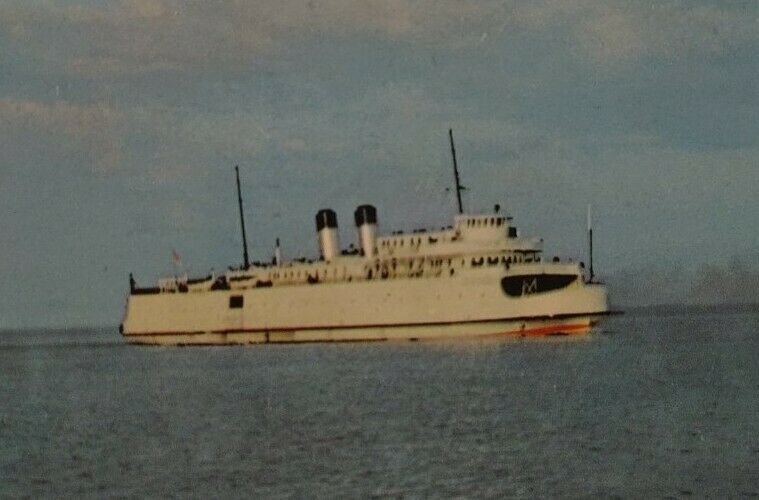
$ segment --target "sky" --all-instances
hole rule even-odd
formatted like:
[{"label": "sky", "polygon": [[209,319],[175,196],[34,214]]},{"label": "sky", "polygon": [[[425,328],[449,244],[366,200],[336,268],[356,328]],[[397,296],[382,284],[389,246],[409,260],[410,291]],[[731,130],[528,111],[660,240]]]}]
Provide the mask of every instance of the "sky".
[{"label": "sky", "polygon": [[485,0],[272,0],[211,2],[196,0],[0,0],[0,328],[118,324],[122,318],[130,271],[142,285],[175,272],[172,252],[181,255],[182,269],[199,276],[242,261],[233,167],[240,165],[249,243],[253,260],[270,259],[275,238],[281,238],[285,257],[317,255],[314,215],[320,207],[337,210],[343,245],[355,241],[351,211],[361,203],[375,204],[383,231],[448,225],[456,210],[447,129],[453,127],[467,211],[490,211],[497,202],[514,217],[522,235],[544,237],[547,256],[586,257],[586,204],[593,203],[595,267],[620,305],[686,301],[759,300],[759,1]]}]

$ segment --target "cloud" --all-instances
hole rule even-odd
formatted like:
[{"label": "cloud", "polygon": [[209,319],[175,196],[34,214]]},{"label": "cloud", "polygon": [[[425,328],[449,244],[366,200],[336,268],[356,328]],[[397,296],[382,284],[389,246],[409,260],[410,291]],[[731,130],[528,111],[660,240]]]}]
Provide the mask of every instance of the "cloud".
[{"label": "cloud", "polygon": [[[168,69],[179,70],[201,66],[217,66],[243,62],[247,53],[257,53],[268,44],[267,35],[253,26],[243,30],[245,19],[236,17],[234,10],[221,8],[202,2],[181,2],[170,0],[130,0],[111,4],[62,6],[56,4],[41,6],[22,5],[2,9],[2,22],[20,51],[30,53],[49,68],[57,68],[75,76],[98,78]],[[49,44],[50,38],[56,38],[56,44]]]},{"label": "cloud", "polygon": [[147,104],[124,111],[125,121],[128,125],[128,136],[130,155],[121,165],[122,171],[151,185],[181,183],[183,179],[209,175],[217,168],[255,159],[261,155],[272,138],[258,115],[241,110],[218,111],[191,109],[154,104]]},{"label": "cloud", "polygon": [[91,105],[78,105],[62,101],[45,102],[15,99],[1,99],[0,104],[0,114],[6,122],[14,122],[18,125],[28,125],[61,131],[73,136],[85,135],[111,124],[120,118],[118,113],[103,103]]},{"label": "cloud", "polygon": [[[470,31],[479,38],[481,31],[472,27],[485,20],[495,4],[481,4],[473,0],[371,0],[363,2],[336,0],[240,2],[209,2],[197,0],[124,0],[113,4],[64,6],[52,4],[32,6],[25,4],[0,9],[0,25],[16,43],[18,49],[32,52],[47,64],[53,66],[60,64],[64,70],[75,75],[93,78],[158,70],[178,70],[220,68],[228,72],[244,68],[259,56],[285,46],[301,37],[369,35],[392,38],[426,39],[430,37],[443,38],[457,31]],[[48,42],[50,35],[57,35],[58,44],[51,46]]]},{"label": "cloud", "polygon": [[583,55],[588,55],[592,61],[605,63],[614,62],[628,62],[642,56],[647,50],[643,36],[640,20],[626,13],[609,9],[604,9],[600,12],[596,12],[594,16],[581,23],[575,28],[576,48]]},{"label": "cloud", "polygon": [[226,112],[187,110],[154,104],[125,109],[116,108],[105,102],[76,103],[60,100],[52,101],[6,98],[0,100],[0,132],[7,138],[11,136],[24,139],[10,142],[3,150],[5,155],[24,156],[24,144],[32,144],[41,148],[53,148],[60,156],[72,159],[76,165],[89,167],[99,173],[128,172],[142,174],[157,182],[165,182],[185,173],[208,167],[211,159],[218,161],[231,158],[255,158],[271,138],[259,119],[254,115],[235,110]]},{"label": "cloud", "polygon": [[692,273],[677,262],[653,262],[644,266],[628,267],[603,278],[608,283],[611,293],[611,301],[615,307],[646,306],[658,304],[681,304],[687,302],[687,295],[693,278]]},{"label": "cloud", "polygon": [[618,0],[545,0],[518,5],[513,12],[513,20],[522,27],[536,31],[552,32],[564,37],[574,55],[593,63],[601,65],[622,66],[646,57],[677,59],[720,55],[743,46],[759,43],[759,10],[756,5],[698,4],[694,2],[641,3]]},{"label": "cloud", "polygon": [[90,161],[98,171],[108,171],[114,169],[120,161],[123,144],[121,139],[124,122],[124,115],[103,102],[88,104],[75,104],[63,101],[48,102],[19,99],[0,99],[0,131],[30,134],[34,136],[37,143],[47,142],[58,145],[68,154]]},{"label": "cloud", "polygon": [[688,297],[691,302],[701,304],[759,304],[759,270],[754,263],[759,255],[755,255],[748,259],[735,256],[728,265],[717,265],[713,264],[705,265],[698,270],[691,284]]},{"label": "cloud", "polygon": [[[113,3],[69,5],[16,3],[0,8],[0,29],[9,35],[17,50],[28,51],[45,64],[81,77],[98,78],[163,70],[202,70],[232,72],[246,70],[255,59],[294,46],[306,39],[328,36],[347,39],[364,36],[446,47],[456,47],[495,43],[504,32],[532,31],[550,39],[564,39],[570,52],[594,64],[623,65],[647,56],[670,58],[721,54],[747,44],[756,44],[759,9],[751,6],[697,5],[681,2],[644,4],[622,1],[591,0],[495,1],[455,0],[324,0],[236,1],[210,2],[198,0],[124,0]],[[56,37],[56,44],[49,44],[50,36]]]},{"label": "cloud", "polygon": [[734,255],[729,263],[713,263],[694,268],[683,267],[681,262],[658,262],[639,267],[630,267],[614,273],[607,278],[613,294],[612,299],[616,306],[647,306],[661,304],[714,305],[721,304],[759,304],[759,269],[755,264],[759,255]]}]

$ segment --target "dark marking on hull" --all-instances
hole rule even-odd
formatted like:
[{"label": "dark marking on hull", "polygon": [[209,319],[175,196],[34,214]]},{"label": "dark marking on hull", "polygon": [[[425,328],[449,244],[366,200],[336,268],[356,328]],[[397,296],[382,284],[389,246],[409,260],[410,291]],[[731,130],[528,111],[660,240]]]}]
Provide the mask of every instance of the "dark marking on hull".
[{"label": "dark marking on hull", "polygon": [[525,274],[504,277],[501,281],[501,285],[505,294],[512,297],[518,297],[538,294],[561,289],[566,287],[577,280],[578,276],[574,274]]}]

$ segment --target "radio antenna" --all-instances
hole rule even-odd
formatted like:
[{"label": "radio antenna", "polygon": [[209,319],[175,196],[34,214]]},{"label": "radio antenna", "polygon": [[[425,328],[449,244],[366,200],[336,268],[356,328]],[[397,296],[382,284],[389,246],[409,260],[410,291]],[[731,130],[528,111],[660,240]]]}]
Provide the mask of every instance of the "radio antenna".
[{"label": "radio antenna", "polygon": [[467,189],[461,185],[459,175],[457,164],[456,153],[455,149],[453,136],[452,129],[449,129],[449,134],[451,150],[454,171],[458,209],[458,214],[463,214],[463,209],[461,195],[461,191]]},{"label": "radio antenna", "polygon": [[588,203],[587,210],[587,227],[588,233],[589,255],[589,273],[590,277],[589,282],[592,282],[594,278],[593,259],[593,240],[592,217],[592,205]]},{"label": "radio antenna", "polygon": [[241,192],[239,172],[239,168],[236,164],[235,168],[237,189],[238,201],[242,234],[243,251],[244,265],[245,269],[249,269],[249,257],[248,252],[246,235],[242,201]]}]

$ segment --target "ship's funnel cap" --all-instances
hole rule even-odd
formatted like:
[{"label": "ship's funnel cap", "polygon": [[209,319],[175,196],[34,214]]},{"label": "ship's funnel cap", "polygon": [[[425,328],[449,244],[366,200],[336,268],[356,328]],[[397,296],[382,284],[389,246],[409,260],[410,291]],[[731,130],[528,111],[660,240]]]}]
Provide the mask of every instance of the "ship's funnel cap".
[{"label": "ship's funnel cap", "polygon": [[337,218],[336,214],[333,210],[329,209],[323,209],[318,211],[315,218],[317,231],[321,231],[324,227],[331,228],[337,228]]},{"label": "ship's funnel cap", "polygon": [[371,205],[366,204],[358,206],[354,213],[356,227],[360,227],[365,224],[377,224],[377,212],[375,207]]}]

